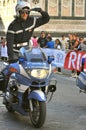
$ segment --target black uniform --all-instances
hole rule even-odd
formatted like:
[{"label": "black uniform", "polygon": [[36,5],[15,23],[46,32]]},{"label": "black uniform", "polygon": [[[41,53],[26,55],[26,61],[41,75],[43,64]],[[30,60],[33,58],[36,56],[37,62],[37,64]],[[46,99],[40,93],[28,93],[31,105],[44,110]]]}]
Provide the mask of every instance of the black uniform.
[{"label": "black uniform", "polygon": [[29,16],[27,20],[25,21],[20,18],[16,18],[9,26],[7,31],[7,35],[6,37],[7,41],[8,53],[9,58],[11,61],[14,57],[13,56],[13,46],[14,46],[18,49],[19,49],[17,45],[20,44],[18,45],[22,46],[22,43],[26,42],[28,43],[30,39],[35,28],[36,28],[48,22],[50,17],[49,16],[47,12],[43,11],[41,13],[42,16],[38,17],[39,18]]}]

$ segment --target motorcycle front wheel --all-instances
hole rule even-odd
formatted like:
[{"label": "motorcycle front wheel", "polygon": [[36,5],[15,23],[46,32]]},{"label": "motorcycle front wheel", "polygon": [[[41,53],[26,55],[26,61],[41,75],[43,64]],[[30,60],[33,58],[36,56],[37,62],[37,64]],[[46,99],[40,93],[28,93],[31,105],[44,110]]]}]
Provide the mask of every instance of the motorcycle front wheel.
[{"label": "motorcycle front wheel", "polygon": [[47,103],[36,100],[33,100],[32,98],[32,101],[33,111],[30,111],[30,118],[32,123],[34,127],[38,128],[42,127],[45,121],[46,117],[46,104]]}]

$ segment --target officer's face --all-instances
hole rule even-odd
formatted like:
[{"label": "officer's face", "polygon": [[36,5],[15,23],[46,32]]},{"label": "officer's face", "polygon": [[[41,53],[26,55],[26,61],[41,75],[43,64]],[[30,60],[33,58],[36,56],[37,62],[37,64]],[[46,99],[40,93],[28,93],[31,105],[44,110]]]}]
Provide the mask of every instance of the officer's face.
[{"label": "officer's face", "polygon": [[29,11],[27,10],[22,10],[20,13],[20,15],[23,20],[27,20],[27,19],[29,15]]}]

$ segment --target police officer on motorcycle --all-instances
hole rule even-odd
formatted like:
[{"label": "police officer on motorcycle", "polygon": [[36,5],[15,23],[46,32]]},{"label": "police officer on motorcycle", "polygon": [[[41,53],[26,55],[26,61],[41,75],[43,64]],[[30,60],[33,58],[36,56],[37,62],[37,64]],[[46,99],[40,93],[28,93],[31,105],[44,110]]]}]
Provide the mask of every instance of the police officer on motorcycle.
[{"label": "police officer on motorcycle", "polygon": [[[27,46],[29,45],[29,41],[33,33],[34,29],[38,27],[47,23],[48,23],[48,22],[50,18],[47,12],[44,11],[40,8],[38,8],[30,9],[30,4],[28,2],[22,1],[17,4],[15,10],[16,8],[16,15],[15,19],[11,22],[8,28],[6,36],[7,46],[9,59],[9,63],[13,63],[14,62],[16,58],[18,59],[18,57],[15,57],[16,56],[13,50],[14,48],[17,49],[21,48],[23,46]],[[34,17],[30,16],[30,12],[33,11],[35,11],[40,13],[42,15],[38,17]],[[6,81],[2,84],[4,84],[3,87],[3,96],[5,91],[5,90],[7,86],[8,79],[6,79]],[[3,98],[3,102],[4,104],[4,100]]]},{"label": "police officer on motorcycle", "polygon": [[[18,49],[22,47],[23,46],[27,46],[34,30],[36,28],[42,25],[47,23],[48,22],[50,18],[47,12],[44,11],[40,8],[38,8],[30,9],[30,4],[28,2],[23,1],[19,2],[16,6],[16,17],[13,22],[9,25],[7,32],[6,38],[7,42],[7,46],[8,50],[9,61],[13,61],[14,57],[14,55],[13,48]],[[33,11],[35,11],[40,13],[42,15],[38,17],[34,17],[30,16],[30,12]]]}]

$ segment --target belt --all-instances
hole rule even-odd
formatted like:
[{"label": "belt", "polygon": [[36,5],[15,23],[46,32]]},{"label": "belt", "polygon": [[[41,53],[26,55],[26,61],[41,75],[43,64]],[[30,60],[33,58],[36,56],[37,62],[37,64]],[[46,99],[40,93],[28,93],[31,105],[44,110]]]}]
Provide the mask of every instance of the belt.
[{"label": "belt", "polygon": [[28,42],[26,42],[22,43],[14,44],[13,47],[18,47],[27,46],[28,44]]}]

